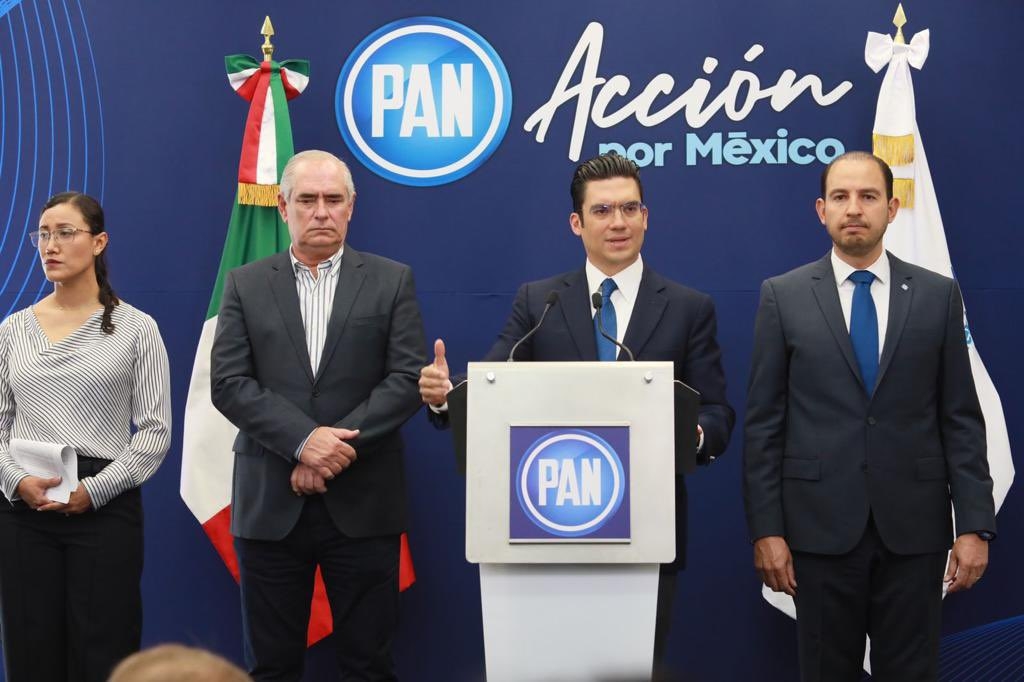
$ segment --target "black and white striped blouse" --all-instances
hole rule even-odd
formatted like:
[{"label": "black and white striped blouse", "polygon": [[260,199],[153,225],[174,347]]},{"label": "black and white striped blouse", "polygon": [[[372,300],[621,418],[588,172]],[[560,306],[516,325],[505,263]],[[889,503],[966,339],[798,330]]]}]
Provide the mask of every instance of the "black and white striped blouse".
[{"label": "black and white striped blouse", "polygon": [[71,445],[83,456],[112,460],[99,474],[81,480],[97,509],[124,491],[140,485],[156,471],[169,447],[171,415],[168,358],[155,321],[148,315],[123,302],[111,313],[115,329],[109,336],[101,331],[102,310],[96,311],[79,329],[55,344],[51,344],[30,307],[19,311],[0,323],[0,489],[9,501],[16,499],[17,484],[27,475],[10,457],[8,448],[11,437]]}]

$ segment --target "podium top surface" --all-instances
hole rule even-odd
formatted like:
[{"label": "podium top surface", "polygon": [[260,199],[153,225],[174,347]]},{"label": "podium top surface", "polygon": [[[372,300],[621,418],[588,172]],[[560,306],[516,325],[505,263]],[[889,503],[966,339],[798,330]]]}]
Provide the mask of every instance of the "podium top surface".
[{"label": "podium top surface", "polygon": [[518,371],[540,370],[547,371],[572,370],[600,371],[661,370],[673,368],[673,363],[669,361],[617,361],[613,362],[591,361],[500,361],[498,362],[469,362],[467,366],[469,372],[478,371],[493,371],[514,369]]}]

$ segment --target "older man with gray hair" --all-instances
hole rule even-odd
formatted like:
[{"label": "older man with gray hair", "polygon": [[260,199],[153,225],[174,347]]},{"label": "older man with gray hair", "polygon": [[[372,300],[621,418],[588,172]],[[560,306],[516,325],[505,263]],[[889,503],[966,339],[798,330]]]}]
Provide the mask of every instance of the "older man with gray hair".
[{"label": "older man with gray hair", "polygon": [[299,680],[302,676],[309,613],[316,569],[321,568],[334,620],[334,638],[341,679],[393,680],[390,646],[397,619],[399,538],[406,524],[401,425],[419,409],[418,376],[425,359],[424,335],[410,267],[345,245],[356,196],[351,174],[344,162],[324,151],[306,151],[293,156],[282,173],[279,210],[292,238],[289,250],[235,269],[226,278],[211,360],[212,403],[241,431],[235,443],[231,529],[240,566],[246,659],[254,680]]}]

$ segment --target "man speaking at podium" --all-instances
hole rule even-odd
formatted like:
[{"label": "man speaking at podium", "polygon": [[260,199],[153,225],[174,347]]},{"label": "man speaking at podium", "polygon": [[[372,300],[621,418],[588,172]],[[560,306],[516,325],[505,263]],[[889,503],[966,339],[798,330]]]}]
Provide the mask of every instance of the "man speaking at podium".
[{"label": "man speaking at podium", "polygon": [[[569,221],[572,232],[582,240],[587,262],[583,268],[521,286],[514,300],[511,316],[484,361],[506,361],[516,344],[548,314],[535,333],[515,348],[514,361],[565,361],[628,360],[629,352],[617,348],[599,329],[630,350],[636,360],[674,362],[674,376],[702,394],[695,443],[699,462],[707,464],[726,450],[734,421],[734,411],[726,401],[726,387],[717,340],[714,305],[710,296],[668,280],[645,265],[640,254],[649,221],[637,165],[624,157],[611,153],[585,161],[576,169],[570,188],[573,206]],[[663,659],[678,571],[685,566],[686,496],[684,477],[676,475],[676,560],[661,567],[655,639],[655,661]],[[440,427],[447,426],[446,395],[452,386],[442,339],[435,342],[435,361],[422,369],[419,383],[422,400],[430,406],[429,418]],[[600,319],[593,303],[600,301]]]}]

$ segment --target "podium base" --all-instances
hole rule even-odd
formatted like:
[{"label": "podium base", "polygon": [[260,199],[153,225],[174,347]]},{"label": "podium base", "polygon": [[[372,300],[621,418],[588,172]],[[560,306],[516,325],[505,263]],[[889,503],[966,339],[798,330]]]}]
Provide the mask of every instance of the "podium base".
[{"label": "podium base", "polygon": [[659,572],[659,564],[483,564],[479,565],[487,682],[515,682],[621,680],[647,680],[651,677]]}]

